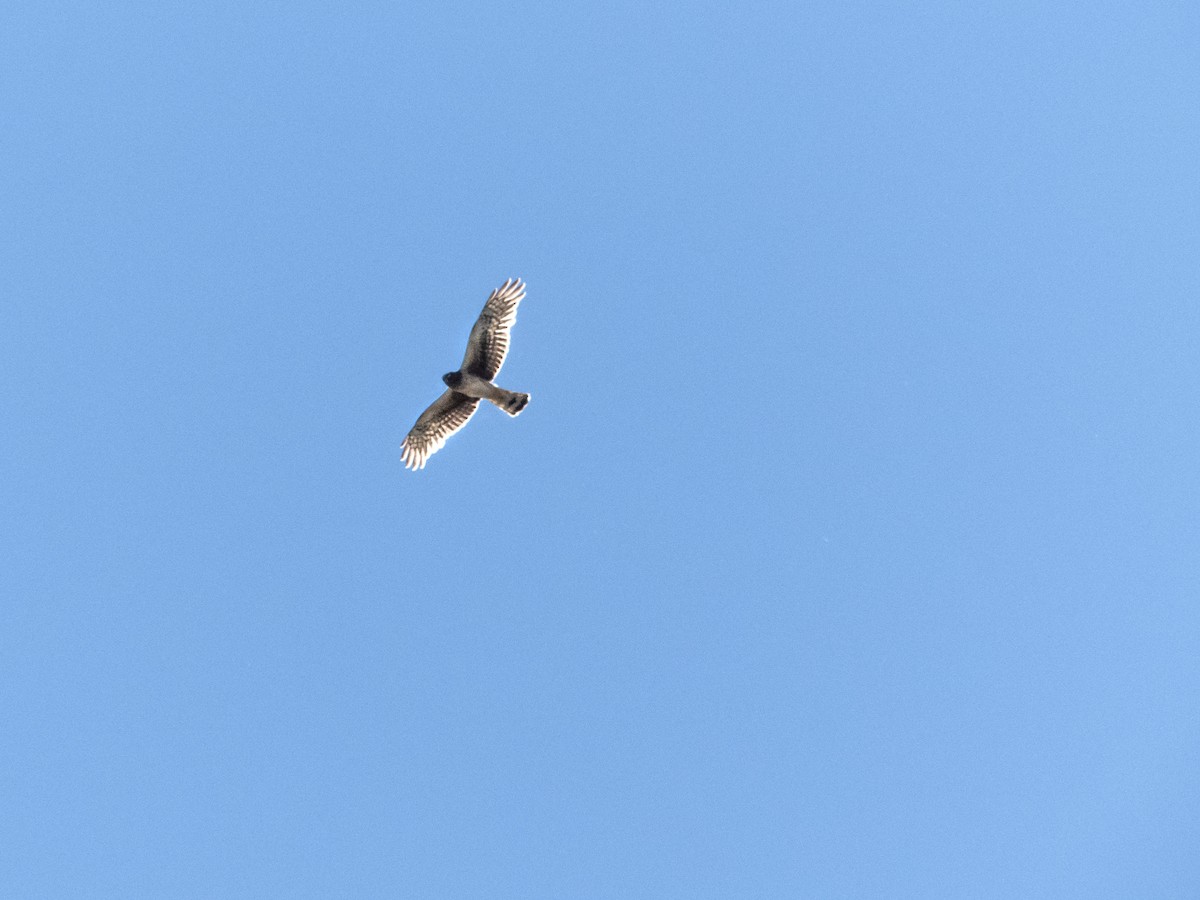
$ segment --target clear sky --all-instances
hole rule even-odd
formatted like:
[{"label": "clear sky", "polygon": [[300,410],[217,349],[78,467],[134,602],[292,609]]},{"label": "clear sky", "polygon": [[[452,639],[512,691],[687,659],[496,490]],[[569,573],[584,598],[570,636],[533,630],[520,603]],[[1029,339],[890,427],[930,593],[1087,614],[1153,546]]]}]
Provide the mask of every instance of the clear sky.
[{"label": "clear sky", "polygon": [[[1196,898],[1200,891],[1200,14],[1193,3],[562,3],[40,2],[6,4],[0,31],[0,896],[18,898]],[[501,384],[534,397],[517,420],[488,406],[418,474],[401,469],[400,441],[455,366],[486,294],[510,275],[529,281]]]}]

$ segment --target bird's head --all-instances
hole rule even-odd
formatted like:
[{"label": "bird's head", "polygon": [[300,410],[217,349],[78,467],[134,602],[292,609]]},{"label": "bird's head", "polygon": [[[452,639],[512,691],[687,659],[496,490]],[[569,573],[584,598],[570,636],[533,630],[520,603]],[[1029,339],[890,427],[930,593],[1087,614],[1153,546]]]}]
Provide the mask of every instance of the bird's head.
[{"label": "bird's head", "polygon": [[442,377],[443,382],[452,389],[458,387],[462,381],[462,375],[461,371],[457,371],[445,374]]}]

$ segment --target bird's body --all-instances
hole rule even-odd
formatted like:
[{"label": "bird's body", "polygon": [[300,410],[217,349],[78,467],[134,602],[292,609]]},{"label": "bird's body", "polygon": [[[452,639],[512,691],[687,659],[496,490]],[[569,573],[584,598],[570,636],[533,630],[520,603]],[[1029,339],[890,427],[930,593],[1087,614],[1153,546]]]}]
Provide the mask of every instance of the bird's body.
[{"label": "bird's body", "polygon": [[460,370],[443,376],[443,380],[453,391],[471,398],[489,400],[511,415],[515,415],[521,411],[529,400],[529,394],[508,391],[483,378]]},{"label": "bird's body", "polygon": [[403,442],[402,457],[407,468],[422,469],[429,457],[443,446],[447,438],[462,428],[473,415],[482,399],[490,401],[512,416],[519,414],[529,402],[529,394],[504,390],[493,383],[508,351],[509,333],[515,321],[518,305],[525,295],[525,285],[518,279],[510,279],[490,295],[471,332],[460,370],[445,374],[442,379],[448,388],[418,419]]}]

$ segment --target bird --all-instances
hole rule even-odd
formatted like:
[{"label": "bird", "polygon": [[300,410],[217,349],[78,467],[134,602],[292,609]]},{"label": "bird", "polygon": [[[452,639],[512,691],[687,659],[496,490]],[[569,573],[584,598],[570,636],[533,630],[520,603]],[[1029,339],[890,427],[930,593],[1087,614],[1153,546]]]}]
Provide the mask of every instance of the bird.
[{"label": "bird", "polygon": [[431,456],[443,447],[448,438],[463,428],[474,414],[481,399],[487,399],[514,418],[525,408],[531,394],[500,389],[494,382],[508,352],[510,331],[515,323],[518,305],[525,296],[527,286],[518,278],[510,278],[490,294],[470,333],[464,358],[459,369],[441,376],[448,389],[420,415],[402,443],[402,459],[406,467],[415,471],[424,467]]}]

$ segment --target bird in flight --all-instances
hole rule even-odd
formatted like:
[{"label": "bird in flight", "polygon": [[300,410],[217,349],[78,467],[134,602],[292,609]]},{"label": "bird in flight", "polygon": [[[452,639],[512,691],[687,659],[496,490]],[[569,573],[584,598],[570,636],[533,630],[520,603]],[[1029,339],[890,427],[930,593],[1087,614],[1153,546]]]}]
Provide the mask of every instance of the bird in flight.
[{"label": "bird in flight", "polygon": [[504,390],[493,383],[508,352],[510,331],[515,322],[518,305],[525,295],[525,284],[519,279],[510,279],[490,294],[470,334],[460,370],[441,376],[448,389],[421,414],[402,444],[402,458],[406,467],[415,470],[424,467],[429,457],[443,447],[447,439],[465,426],[475,412],[481,399],[489,400],[511,416],[517,416],[529,402],[530,394]]}]

